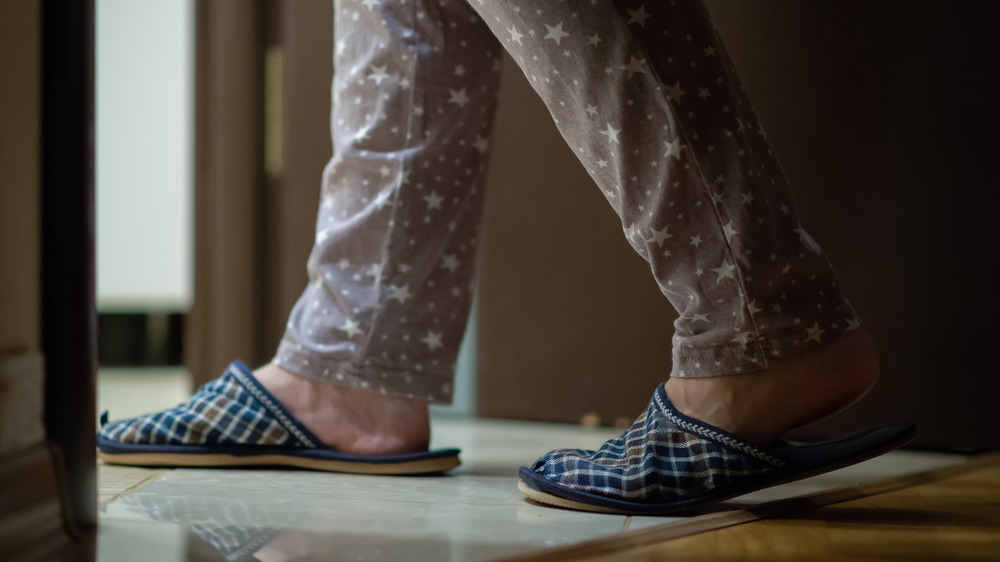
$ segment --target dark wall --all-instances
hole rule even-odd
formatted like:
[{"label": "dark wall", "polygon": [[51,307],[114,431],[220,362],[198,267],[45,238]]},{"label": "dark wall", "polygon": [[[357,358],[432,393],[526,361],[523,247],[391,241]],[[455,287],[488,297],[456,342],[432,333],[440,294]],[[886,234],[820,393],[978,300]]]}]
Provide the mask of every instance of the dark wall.
[{"label": "dark wall", "polygon": [[995,375],[997,330],[995,205],[998,111],[998,10],[995,2],[825,0],[821,1],[769,0],[731,2],[709,2],[719,29],[795,191],[802,221],[831,257],[850,296],[876,336],[883,358],[883,381],[867,400],[819,429],[825,431],[881,418],[907,418],[920,423],[920,445],[954,448],[994,448],[1000,444],[995,428],[1000,427],[1000,379]]},{"label": "dark wall", "polygon": [[[794,189],[803,224],[830,255],[851,298],[880,343],[884,379],[871,395],[846,413],[802,433],[814,436],[884,419],[911,419],[921,424],[919,446],[939,448],[993,448],[998,446],[1000,379],[995,372],[996,295],[993,191],[996,187],[998,71],[995,31],[1000,23],[993,2],[830,0],[709,0],[708,5]],[[558,136],[516,69],[508,65],[495,141],[482,254],[479,408],[486,415],[572,421],[591,410],[607,423],[642,409],[653,385],[669,371],[669,306],[660,298],[645,266],[624,243],[614,215]],[[559,198],[578,207],[567,213]],[[593,226],[582,235],[579,224]]]}]

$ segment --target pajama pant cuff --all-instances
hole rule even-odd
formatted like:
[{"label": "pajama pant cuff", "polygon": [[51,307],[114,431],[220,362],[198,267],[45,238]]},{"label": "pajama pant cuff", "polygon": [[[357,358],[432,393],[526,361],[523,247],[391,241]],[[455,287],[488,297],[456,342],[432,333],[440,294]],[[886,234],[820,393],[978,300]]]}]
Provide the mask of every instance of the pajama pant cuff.
[{"label": "pajama pant cuff", "polygon": [[298,343],[282,339],[272,363],[286,370],[304,377],[338,386],[367,389],[384,394],[405,398],[426,400],[433,404],[449,405],[453,395],[453,369],[446,372],[429,372],[425,370],[407,369],[397,366],[381,365],[366,360],[366,365],[358,365],[352,362],[326,357],[310,350]]},{"label": "pajama pant cuff", "polygon": [[683,338],[674,337],[672,378],[700,378],[753,372],[763,370],[776,363],[792,360],[818,351],[860,326],[860,322],[855,320],[837,329],[821,329],[817,326],[794,326],[763,336],[756,337],[749,335],[738,336],[730,343],[713,346],[685,346],[682,342]]}]

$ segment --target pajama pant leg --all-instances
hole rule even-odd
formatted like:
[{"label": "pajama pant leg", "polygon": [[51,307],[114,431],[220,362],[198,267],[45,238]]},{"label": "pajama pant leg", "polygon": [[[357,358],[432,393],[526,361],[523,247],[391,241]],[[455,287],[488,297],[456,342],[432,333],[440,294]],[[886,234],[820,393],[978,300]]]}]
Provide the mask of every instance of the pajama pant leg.
[{"label": "pajama pant leg", "polygon": [[859,326],[856,314],[842,295],[828,260],[798,223],[786,182],[701,0],[469,0],[541,95],[563,136],[621,218],[624,233],[633,248],[648,261],[662,292],[681,314],[675,325],[672,377],[699,377],[760,370],[773,361],[802,355]]},{"label": "pajama pant leg", "polygon": [[293,309],[273,363],[312,379],[437,402],[450,402],[455,362],[469,311],[488,146],[499,79],[501,46],[465,0],[336,0],[335,5],[335,68],[331,122],[334,156],[325,170],[314,246],[308,262],[309,283]]},{"label": "pajama pant leg", "polygon": [[[811,351],[861,324],[841,293],[828,259],[799,225],[786,182],[704,8],[698,0],[651,2],[628,0],[470,1],[521,68],[550,110],[559,130],[621,218],[626,239],[648,262],[663,293],[680,313],[675,329],[672,377],[699,377],[752,371]],[[347,0],[337,1],[337,47],[333,121],[335,155],[327,169],[314,249],[309,262],[310,283],[293,311],[274,362],[290,371],[335,383],[446,403],[469,300],[483,177],[498,74],[498,46],[462,2]]]}]

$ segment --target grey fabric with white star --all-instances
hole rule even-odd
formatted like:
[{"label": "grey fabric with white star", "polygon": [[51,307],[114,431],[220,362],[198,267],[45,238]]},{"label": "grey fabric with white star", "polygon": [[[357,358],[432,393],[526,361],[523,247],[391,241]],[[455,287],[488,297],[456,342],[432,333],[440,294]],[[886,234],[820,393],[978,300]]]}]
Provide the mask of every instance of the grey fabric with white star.
[{"label": "grey fabric with white star", "polygon": [[332,129],[335,155],[325,170],[315,243],[308,265],[310,282],[294,309],[274,360],[282,368],[311,378],[436,402],[450,402],[456,358],[471,302],[478,229],[502,49],[508,51],[547,106],[562,135],[621,218],[624,236],[649,265],[662,291],[680,313],[674,329],[672,377],[699,377],[756,371],[775,361],[798,357],[861,325],[842,293],[829,261],[799,224],[786,181],[705,8],[699,0],[464,1],[454,0],[336,0]]}]

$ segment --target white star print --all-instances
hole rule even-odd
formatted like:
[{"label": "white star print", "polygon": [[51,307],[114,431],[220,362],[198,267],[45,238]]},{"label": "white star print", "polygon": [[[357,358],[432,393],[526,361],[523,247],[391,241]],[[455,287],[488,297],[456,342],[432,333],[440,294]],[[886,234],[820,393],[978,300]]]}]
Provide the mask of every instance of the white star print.
[{"label": "white star print", "polygon": [[644,68],[645,59],[638,59],[634,56],[631,56],[628,64],[619,68],[627,70],[628,74],[627,78],[631,78],[634,74],[639,73],[645,73],[645,66]]},{"label": "white star print", "polygon": [[670,98],[676,103],[679,103],[681,98],[686,92],[680,87],[679,80],[674,86],[670,86],[666,87],[667,93]]},{"label": "white star print", "polygon": [[557,45],[561,45],[561,39],[570,35],[562,30],[563,23],[561,22],[555,27],[544,24],[548,31],[548,33],[543,39],[551,39],[555,41]]},{"label": "white star print", "polygon": [[588,105],[585,109],[586,112],[591,116],[596,116],[597,114],[597,107],[594,105]]},{"label": "white star print", "polygon": [[587,44],[589,46],[597,46],[602,40],[596,33],[595,35],[588,37]]},{"label": "white star print", "polygon": [[699,234],[694,236],[690,237],[690,240],[689,245],[694,245],[697,249],[703,241],[702,240]]},{"label": "white star print", "polygon": [[429,330],[427,334],[421,341],[427,345],[431,351],[439,347],[443,347],[442,338],[442,334],[434,332]]},{"label": "white star print", "polygon": [[355,320],[347,319],[343,325],[338,328],[348,333],[348,337],[352,338],[356,335],[359,335],[363,333],[363,331],[359,329],[359,324]]},{"label": "white star print", "polygon": [[453,273],[459,268],[459,262],[454,254],[443,256],[443,263],[441,267],[447,269]]},{"label": "white star print", "polygon": [[441,205],[444,199],[444,198],[440,196],[433,190],[429,195],[422,197],[428,206],[428,210],[437,209],[442,209]]},{"label": "white star print", "polygon": [[457,90],[450,90],[449,88],[450,96],[449,103],[454,103],[462,107],[471,100],[467,95],[465,89]]},{"label": "white star print", "polygon": [[477,136],[475,142],[474,140],[473,145],[481,154],[485,154],[488,150],[489,146],[489,140],[486,138],[481,136]]},{"label": "white star print", "polygon": [[390,76],[386,73],[387,65],[384,65],[380,67],[372,65],[370,68],[372,72],[368,77],[368,79],[375,81],[377,85],[381,85],[383,80]]},{"label": "white star print", "polygon": [[600,169],[601,168],[605,168],[609,165],[607,161],[603,159],[600,159],[596,162]]},{"label": "white star print", "polygon": [[512,26],[511,28],[507,30],[511,37],[511,42],[515,42],[523,46],[521,40],[524,35],[516,31],[516,26]]},{"label": "white star print", "polygon": [[412,296],[409,290],[409,286],[405,285],[401,287],[394,285],[389,286],[390,292],[388,299],[395,299],[404,304],[406,300]]},{"label": "white star print", "polygon": [[619,129],[614,129],[609,122],[607,125],[607,131],[602,131],[600,132],[608,138],[610,143],[618,144],[618,134],[622,131]]},{"label": "white star print", "polygon": [[381,0],[362,0],[362,4],[367,7],[371,10],[380,3]]},{"label": "white star print", "polygon": [[663,242],[667,239],[672,237],[674,235],[667,233],[669,227],[668,225],[657,231],[651,229],[652,238],[645,240],[648,242],[656,242],[659,247],[662,247]]},{"label": "white star print", "polygon": [[845,331],[853,331],[860,327],[861,323],[857,316],[853,318],[849,319],[845,319],[848,324]]},{"label": "white star print", "polygon": [[640,27],[644,27],[646,20],[652,16],[645,12],[645,5],[643,4],[636,10],[628,10],[630,18],[627,23],[628,24],[637,23]]},{"label": "white star print", "polygon": [[679,138],[669,142],[663,141],[666,149],[664,156],[664,158],[676,157],[674,158],[680,159],[680,151],[685,148],[680,142]]},{"label": "white star print", "polygon": [[720,267],[711,269],[714,272],[718,275],[717,282],[721,282],[721,280],[727,278],[734,279],[733,272],[734,274],[735,267],[734,265],[724,262]]},{"label": "white star print", "polygon": [[820,328],[817,321],[812,327],[806,328],[808,336],[804,341],[814,340],[818,343],[821,343],[821,337],[825,330]]},{"label": "white star print", "polygon": [[730,241],[733,235],[739,233],[739,231],[735,230],[732,225],[732,219],[728,224],[724,225],[724,233],[728,241]]},{"label": "white star print", "polygon": [[736,335],[731,341],[740,343],[745,347],[749,342],[751,340],[752,334],[751,332],[741,332]]}]

